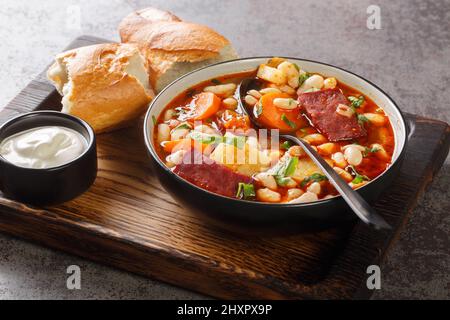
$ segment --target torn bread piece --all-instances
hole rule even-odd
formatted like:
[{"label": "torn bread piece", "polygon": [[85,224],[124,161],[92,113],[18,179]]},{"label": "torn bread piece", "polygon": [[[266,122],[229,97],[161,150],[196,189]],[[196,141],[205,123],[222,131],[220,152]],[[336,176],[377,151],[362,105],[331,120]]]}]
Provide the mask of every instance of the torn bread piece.
[{"label": "torn bread piece", "polygon": [[170,13],[151,8],[147,8],[131,14],[122,21],[119,27],[122,42],[137,44],[145,57],[149,68],[150,82],[155,91],[159,92],[167,85],[184,74],[204,66],[215,63],[234,59],[238,57],[230,42],[220,34],[206,26],[182,21],[177,17]]},{"label": "torn bread piece", "polygon": [[136,46],[128,44],[112,44],[101,44],[83,47],[65,52],[58,55],[55,62],[48,70],[47,76],[62,96],[62,112],[68,113],[77,116],[86,121],[93,127],[96,134],[120,128],[128,125],[145,111],[154,94],[149,83],[146,62]]}]

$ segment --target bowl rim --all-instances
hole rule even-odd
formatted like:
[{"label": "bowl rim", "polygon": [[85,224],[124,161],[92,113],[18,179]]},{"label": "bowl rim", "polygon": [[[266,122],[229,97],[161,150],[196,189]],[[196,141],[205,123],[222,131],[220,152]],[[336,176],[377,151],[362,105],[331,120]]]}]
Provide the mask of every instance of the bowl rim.
[{"label": "bowl rim", "polygon": [[[208,65],[194,70],[174,80],[160,91],[150,103],[145,115],[144,120],[143,131],[145,144],[147,151],[163,170],[180,182],[188,185],[196,189],[219,199],[245,204],[249,204],[257,206],[268,206],[276,208],[288,207],[291,208],[300,208],[307,207],[334,202],[341,200],[343,198],[339,194],[330,198],[317,200],[317,201],[302,203],[271,203],[255,201],[233,198],[221,195],[202,188],[177,175],[164,164],[157,154],[153,147],[152,141],[150,141],[150,132],[148,127],[150,112],[152,108],[163,94],[167,90],[175,84],[183,79],[201,71],[210,68],[220,65],[234,63],[240,61],[262,59],[269,59],[275,56],[253,56],[251,57],[239,58],[220,62]],[[400,162],[404,155],[408,139],[409,132],[403,113],[394,100],[382,89],[374,83],[355,73],[334,65],[314,60],[284,56],[276,56],[288,60],[299,60],[319,64],[337,69],[348,73],[370,84],[382,93],[392,104],[400,116],[401,123],[405,129],[405,132],[402,147],[397,157],[384,172],[368,183],[355,190],[359,192],[374,182],[378,180]]]},{"label": "bowl rim", "polygon": [[[0,162],[18,169],[25,170],[32,172],[50,172],[59,170],[64,169],[76,163],[86,156],[90,152],[94,146],[96,142],[95,134],[93,129],[87,122],[80,118],[76,117],[72,115],[53,110],[37,110],[21,114],[16,116],[10,119],[3,123],[0,127],[0,132],[15,122],[20,121],[24,118],[33,117],[39,117],[42,115],[48,115],[53,116],[56,118],[64,118],[68,120],[79,124],[86,129],[86,130],[90,139],[86,139],[86,148],[80,155],[68,162],[57,166],[46,168],[31,168],[19,166],[11,162],[6,159],[0,154]],[[42,127],[44,126],[38,126],[30,128],[30,129]],[[76,131],[81,134],[78,130],[72,129]],[[5,139],[1,139],[0,142],[0,143]]]}]

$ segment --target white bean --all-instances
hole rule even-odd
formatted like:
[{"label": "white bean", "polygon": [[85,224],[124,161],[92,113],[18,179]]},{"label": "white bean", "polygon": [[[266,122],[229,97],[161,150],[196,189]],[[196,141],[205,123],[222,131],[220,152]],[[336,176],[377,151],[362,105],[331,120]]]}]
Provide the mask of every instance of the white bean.
[{"label": "white bean", "polygon": [[264,189],[258,189],[256,192],[256,193],[258,200],[265,202],[280,202],[281,198],[281,195],[277,192],[271,190],[267,188],[262,188]]},{"label": "white bean", "polygon": [[225,99],[221,102],[225,105],[226,108],[231,109],[235,109],[237,107],[238,103],[236,99],[234,98],[230,97]]},{"label": "white bean", "polygon": [[299,71],[292,62],[285,61],[278,65],[277,69],[281,71],[285,74],[288,81],[289,86],[293,88],[297,88],[299,84]]},{"label": "white bean", "polygon": [[206,92],[211,92],[217,95],[224,97],[228,97],[234,94],[234,93],[236,89],[237,85],[233,83],[228,83],[230,84],[223,84],[212,86],[205,87],[204,90]]},{"label": "white bean", "polygon": [[176,151],[166,157],[166,162],[168,162],[168,166],[170,167],[176,165],[181,164],[183,160],[183,158],[186,152],[185,150],[179,150],[177,151]]},{"label": "white bean", "polygon": [[339,167],[333,167],[333,168],[342,178],[348,182],[352,181],[353,179],[352,175],[346,171]]},{"label": "white bean", "polygon": [[248,94],[256,98],[256,99],[260,99],[262,95],[257,90],[253,89],[251,90],[250,90],[246,93]]},{"label": "white bean", "polygon": [[291,188],[293,189],[289,189],[287,193],[287,197],[288,201],[299,197],[305,192],[303,190],[296,188]]},{"label": "white bean", "polygon": [[322,89],[322,88],[324,84],[324,80],[322,76],[318,75],[313,75],[311,76],[305,80],[301,87],[302,90],[305,91],[312,88],[318,89]]},{"label": "white bean", "polygon": [[331,155],[334,151],[339,150],[339,146],[337,144],[329,142],[322,144],[317,146],[318,151],[322,154],[325,155]]},{"label": "white bean", "polygon": [[282,93],[280,92],[282,91],[277,88],[272,87],[268,87],[266,88],[265,88],[261,90],[260,89],[260,93],[264,95],[264,94],[273,93]]},{"label": "white bean", "polygon": [[279,86],[279,88],[281,91],[290,95],[292,95],[296,93],[295,88],[294,90],[291,86],[287,85],[281,85],[283,86]]},{"label": "white bean", "polygon": [[306,154],[302,147],[296,145],[294,146],[293,146],[288,149],[288,153],[293,157],[301,157],[306,155]]},{"label": "white bean", "polygon": [[308,185],[307,191],[314,193],[317,195],[319,195],[321,191],[321,187],[320,183],[316,182],[313,182],[309,187]]},{"label": "white bean", "polygon": [[307,191],[299,197],[287,202],[293,204],[299,203],[303,203],[317,201],[318,199],[318,198],[317,194]]},{"label": "white bean", "polygon": [[351,147],[346,148],[344,152],[344,156],[347,161],[350,165],[359,166],[357,165],[361,164],[363,158],[362,153],[360,149],[353,146],[349,146]]},{"label": "white bean", "polygon": [[275,179],[272,175],[265,172],[262,172],[256,175],[255,174],[255,179],[259,181],[263,184],[263,186],[270,189],[275,190],[277,189],[277,184]]},{"label": "white bean", "polygon": [[169,125],[165,124],[166,123],[162,123],[158,125],[157,135],[157,139],[158,143],[160,143],[164,141],[170,140],[170,129]]},{"label": "white bean", "polygon": [[276,107],[289,110],[292,110],[298,107],[298,102],[295,100],[291,98],[275,98],[273,101],[273,103]]},{"label": "white bean", "polygon": [[250,95],[246,95],[244,99],[244,100],[248,105],[253,106],[259,101],[254,97]]},{"label": "white bean", "polygon": [[324,135],[317,133],[313,133],[315,134],[310,134],[302,138],[310,144],[313,145],[317,145],[322,144],[327,142],[327,140]]},{"label": "white bean", "polygon": [[345,168],[348,164],[346,160],[345,159],[344,154],[341,152],[337,152],[333,154],[332,154],[331,158],[337,166],[341,168]]},{"label": "white bean", "polygon": [[337,86],[337,82],[336,78],[332,77],[331,77],[324,79],[324,88],[327,89],[333,89]]},{"label": "white bean", "polygon": [[364,146],[356,144],[350,144],[343,146],[341,149],[344,151],[349,148],[352,147],[350,148],[355,148],[361,151],[362,152],[363,152],[367,149]]},{"label": "white bean", "polygon": [[171,140],[178,140],[185,137],[190,131],[189,129],[183,128],[176,128],[172,130],[170,137]]},{"label": "white bean", "polygon": [[336,109],[336,113],[338,113],[338,114],[346,117],[349,118],[353,116],[355,112],[354,109],[344,104],[338,104],[337,108]]}]

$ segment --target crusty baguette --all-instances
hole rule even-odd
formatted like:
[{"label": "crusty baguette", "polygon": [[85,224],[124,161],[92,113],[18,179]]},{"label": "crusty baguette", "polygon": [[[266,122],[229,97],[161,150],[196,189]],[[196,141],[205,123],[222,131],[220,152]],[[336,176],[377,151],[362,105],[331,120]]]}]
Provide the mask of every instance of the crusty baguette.
[{"label": "crusty baguette", "polygon": [[119,27],[122,42],[138,44],[142,54],[146,57],[149,70],[150,82],[157,93],[168,84],[182,75],[203,66],[218,62],[237,58],[237,54],[227,39],[208,27],[202,25],[181,21],[175,16],[170,13],[151,8],[147,8],[130,15],[123,20]]},{"label": "crusty baguette", "polygon": [[68,51],[58,55],[55,62],[50,68],[47,73],[48,78],[53,82],[59,93],[63,95],[62,103],[63,107],[62,111],[79,117],[88,122],[94,129],[96,133],[108,131],[125,126],[144,112],[154,94],[150,88],[145,60],[136,46],[128,44],[98,44]]}]

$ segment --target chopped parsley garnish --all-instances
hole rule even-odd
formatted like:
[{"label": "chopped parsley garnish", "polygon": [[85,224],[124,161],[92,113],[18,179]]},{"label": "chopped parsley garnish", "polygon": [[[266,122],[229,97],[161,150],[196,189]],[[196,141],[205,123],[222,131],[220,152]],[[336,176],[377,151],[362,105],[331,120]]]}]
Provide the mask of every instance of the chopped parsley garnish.
[{"label": "chopped parsley garnish", "polygon": [[237,147],[237,148],[241,149],[243,148],[245,144],[246,138],[245,136],[231,136],[233,137],[228,136],[224,136],[223,138],[223,142],[230,145]]},{"label": "chopped parsley garnish", "polygon": [[221,81],[217,79],[212,79],[211,82],[216,85],[217,85],[221,84]]},{"label": "chopped parsley garnish", "polygon": [[223,141],[223,137],[221,136],[212,135],[204,133],[197,131],[193,131],[189,134],[191,138],[204,144],[217,144]]},{"label": "chopped parsley garnish", "polygon": [[245,136],[223,136],[207,134],[202,132],[196,131],[192,131],[190,134],[190,138],[194,140],[198,141],[204,144],[214,144],[225,143],[236,147],[240,149],[242,149],[243,148],[245,144],[246,138]]},{"label": "chopped parsley garnish", "polygon": [[357,114],[358,123],[361,125],[362,125],[367,122],[369,122],[369,120],[365,115],[361,114]]},{"label": "chopped parsley garnish", "polygon": [[353,96],[349,96],[348,99],[351,103],[351,106],[354,108],[359,108],[363,103],[365,99],[364,100],[364,96],[359,96],[361,97],[357,98]]},{"label": "chopped parsley garnish", "polygon": [[277,175],[273,177],[275,178],[277,184],[282,187],[287,185],[292,179],[293,178],[288,177],[284,177]]},{"label": "chopped parsley garnish", "polygon": [[305,187],[309,182],[318,182],[328,180],[328,179],[325,175],[318,173],[314,173],[308,177],[304,178],[302,182],[301,183],[301,187]]},{"label": "chopped parsley garnish", "polygon": [[187,123],[183,123],[179,125],[172,130],[185,129],[191,129],[191,126]]},{"label": "chopped parsley garnish", "polygon": [[274,177],[278,185],[282,186],[286,186],[292,179],[291,176],[294,174],[297,167],[298,163],[299,162],[298,157],[291,157],[289,160],[284,162],[281,166],[277,168],[276,172],[274,175]]},{"label": "chopped parsley garnish", "polygon": [[300,69],[298,65],[294,63],[293,64],[294,66],[299,73]]},{"label": "chopped parsley garnish", "polygon": [[293,175],[295,171],[299,161],[298,157],[292,157],[287,164],[286,168],[284,171],[284,176],[291,176]]},{"label": "chopped parsley garnish", "polygon": [[357,173],[355,177],[352,181],[353,184],[359,184],[365,181],[369,181],[370,179],[366,176],[358,174]]},{"label": "chopped parsley garnish", "polygon": [[362,152],[363,156],[363,157],[367,157],[369,153],[374,153],[379,151],[380,149],[375,147],[371,148],[365,147],[365,150]]},{"label": "chopped parsley garnish", "polygon": [[241,182],[239,183],[238,184],[238,189],[236,195],[237,198],[248,200],[246,199],[253,199],[256,195],[255,191],[254,186],[253,184],[248,184]]},{"label": "chopped parsley garnish", "polygon": [[283,113],[281,116],[281,120],[283,120],[287,125],[293,129],[297,128],[296,127],[295,123],[288,119],[286,115],[286,114]]},{"label": "chopped parsley garnish", "polygon": [[282,149],[287,150],[292,146],[292,143],[288,140],[287,140],[283,142],[280,146]]},{"label": "chopped parsley garnish", "polygon": [[156,125],[157,124],[157,120],[155,116],[153,115],[152,114],[152,119],[153,125]]},{"label": "chopped parsley garnish", "polygon": [[308,79],[311,75],[308,73],[304,73],[300,75],[299,78],[299,86],[301,86],[307,78]]}]

